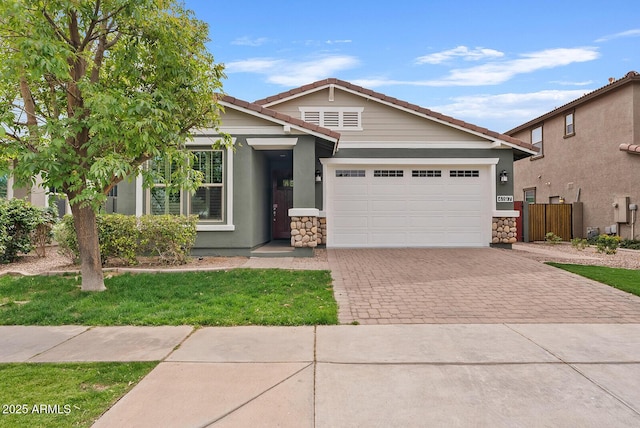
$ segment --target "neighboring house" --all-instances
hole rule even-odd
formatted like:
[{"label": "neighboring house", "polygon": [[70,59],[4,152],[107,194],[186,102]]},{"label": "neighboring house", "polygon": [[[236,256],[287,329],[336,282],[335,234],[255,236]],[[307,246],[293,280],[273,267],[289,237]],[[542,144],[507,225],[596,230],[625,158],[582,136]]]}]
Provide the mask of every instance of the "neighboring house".
[{"label": "neighboring house", "polygon": [[[213,130],[200,130],[187,146],[196,153],[196,168],[205,174],[204,184],[193,194],[169,195],[160,185],[143,191],[141,179],[124,181],[117,186],[116,212],[135,215],[168,213],[200,215],[195,254],[249,255],[253,249],[273,240],[285,240],[301,254],[310,254],[313,247],[324,244],[328,247],[478,247],[515,242],[516,233],[514,219],[518,214],[513,208],[513,161],[534,155],[536,151],[530,144],[337,79],[327,79],[251,103],[226,96],[222,100],[221,131],[230,134],[234,141],[234,150],[212,150],[211,145],[219,137]],[[170,172],[171,166],[157,160],[151,167]]]},{"label": "neighboring house", "polygon": [[633,222],[637,219],[637,207],[640,202],[640,148],[640,74],[632,71],[619,80],[611,79],[609,84],[507,132],[510,136],[534,145],[540,150],[538,155],[514,163],[514,184],[516,199],[531,203],[581,203],[582,218],[574,218],[574,237],[585,237],[589,234],[604,233],[618,234],[622,237],[630,239],[637,238],[640,232]]}]

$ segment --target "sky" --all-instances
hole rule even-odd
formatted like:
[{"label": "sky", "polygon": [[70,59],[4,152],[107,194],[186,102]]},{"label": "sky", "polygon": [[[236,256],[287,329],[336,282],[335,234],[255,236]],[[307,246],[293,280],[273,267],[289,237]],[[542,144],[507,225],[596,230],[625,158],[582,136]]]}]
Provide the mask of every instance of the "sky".
[{"label": "sky", "polygon": [[640,71],[640,3],[636,0],[571,2],[563,0],[480,1],[399,0],[393,1],[325,0],[318,2],[280,0],[270,1],[242,1],[184,0],[185,7],[194,11],[197,18],[209,24],[209,49],[217,62],[225,64],[224,92],[237,98],[253,101],[326,78],[337,78],[499,132],[504,132],[608,84],[608,78],[621,78],[630,70]]}]

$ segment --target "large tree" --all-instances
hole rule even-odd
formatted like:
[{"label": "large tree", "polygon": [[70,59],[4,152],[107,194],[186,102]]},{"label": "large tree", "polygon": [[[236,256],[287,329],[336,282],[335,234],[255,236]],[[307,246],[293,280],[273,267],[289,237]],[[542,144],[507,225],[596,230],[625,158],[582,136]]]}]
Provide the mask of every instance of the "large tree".
[{"label": "large tree", "polygon": [[0,159],[12,163],[12,173],[18,182],[27,183],[39,174],[44,185],[68,196],[78,236],[83,290],[105,290],[97,232],[96,215],[110,190],[125,177],[145,174],[146,184],[150,182],[153,169],[139,168],[148,160],[161,157],[184,163],[185,168],[176,168],[170,185],[194,187],[199,175],[189,171],[184,145],[193,127],[217,127],[220,112],[218,103],[223,69],[207,50],[208,28],[176,0],[1,0],[0,9]]}]

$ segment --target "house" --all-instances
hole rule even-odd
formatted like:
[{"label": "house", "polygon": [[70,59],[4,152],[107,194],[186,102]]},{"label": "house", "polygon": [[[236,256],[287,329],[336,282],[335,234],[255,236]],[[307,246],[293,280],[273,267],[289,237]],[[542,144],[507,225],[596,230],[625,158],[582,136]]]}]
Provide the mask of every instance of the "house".
[{"label": "house", "polygon": [[[204,173],[205,181],[195,193],[169,194],[161,185],[143,191],[141,178],[117,185],[116,212],[134,215],[170,213],[199,215],[198,236],[193,253],[203,255],[250,255],[255,248],[274,240],[283,240],[300,255],[310,254],[317,245],[332,247],[483,247],[493,244],[509,246],[516,238],[515,218],[519,213],[513,210],[513,161],[537,154],[532,145],[332,77],[251,103],[227,96],[222,99],[221,131],[231,135],[235,149],[212,150],[211,145],[220,136],[213,130],[202,129],[195,133],[188,147],[195,152],[196,168]],[[151,167],[170,173],[171,166],[157,160]]]},{"label": "house", "polygon": [[609,84],[506,132],[508,135],[536,146],[540,151],[537,155],[514,162],[514,187],[517,199],[527,203],[572,204],[581,207],[581,215],[574,215],[574,237],[580,238],[601,233],[617,234],[624,238],[631,239],[637,238],[640,231],[635,226],[637,215],[637,206],[640,202],[640,155],[640,74],[632,71],[620,79],[610,79]]}]

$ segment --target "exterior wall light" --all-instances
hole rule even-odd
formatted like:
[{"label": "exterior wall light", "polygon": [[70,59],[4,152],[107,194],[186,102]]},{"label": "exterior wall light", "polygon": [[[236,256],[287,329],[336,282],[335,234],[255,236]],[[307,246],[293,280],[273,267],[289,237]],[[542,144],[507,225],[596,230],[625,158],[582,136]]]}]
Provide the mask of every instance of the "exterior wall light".
[{"label": "exterior wall light", "polygon": [[321,172],[320,170],[316,170],[315,173],[315,181],[318,182],[322,182],[322,177]]},{"label": "exterior wall light", "polygon": [[509,180],[507,171],[506,170],[502,170],[499,175],[501,185],[502,184],[506,184],[508,181]]}]

